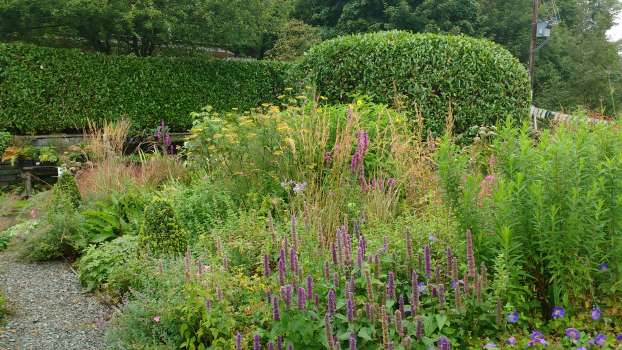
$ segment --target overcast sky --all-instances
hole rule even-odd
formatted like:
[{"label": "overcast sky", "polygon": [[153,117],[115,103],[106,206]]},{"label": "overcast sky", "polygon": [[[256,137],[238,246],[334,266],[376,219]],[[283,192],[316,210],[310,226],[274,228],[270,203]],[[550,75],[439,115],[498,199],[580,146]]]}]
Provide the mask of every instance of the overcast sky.
[{"label": "overcast sky", "polygon": [[615,41],[622,39],[622,13],[620,13],[617,20],[618,24],[609,31],[608,33],[610,40]]}]

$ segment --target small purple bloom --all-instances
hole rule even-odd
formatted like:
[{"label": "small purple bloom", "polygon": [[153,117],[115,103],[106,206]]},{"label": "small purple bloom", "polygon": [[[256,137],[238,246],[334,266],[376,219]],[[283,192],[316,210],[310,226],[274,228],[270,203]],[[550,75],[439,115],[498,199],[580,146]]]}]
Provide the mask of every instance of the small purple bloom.
[{"label": "small purple bloom", "polygon": [[268,350],[274,350],[274,343],[271,341],[269,341],[268,344]]},{"label": "small purple bloom", "polygon": [[511,324],[513,324],[517,323],[519,319],[519,315],[517,311],[511,311],[507,316],[507,322]]},{"label": "small purple bloom", "polygon": [[587,348],[582,346],[580,347],[578,347],[577,350],[587,350]]},{"label": "small purple bloom", "polygon": [[296,194],[300,194],[303,192],[307,185],[307,182],[304,182],[300,183],[295,183],[294,187],[293,188],[293,192]]},{"label": "small purple bloom", "polygon": [[423,282],[419,282],[418,285],[418,289],[421,294],[427,294],[427,287],[425,283]]},{"label": "small purple bloom", "polygon": [[515,346],[517,344],[517,340],[516,337],[512,336],[510,337],[506,340],[506,344],[510,346]]},{"label": "small purple bloom", "polygon": [[494,343],[491,342],[486,344],[483,347],[483,349],[497,349],[497,345]]},{"label": "small purple bloom", "polygon": [[579,340],[581,336],[581,332],[578,329],[574,328],[567,328],[565,331],[565,335],[572,340]]},{"label": "small purple bloom", "polygon": [[565,315],[565,309],[562,307],[555,306],[552,311],[552,318],[555,319],[563,318]]},{"label": "small purple bloom", "polygon": [[444,336],[441,336],[439,339],[439,350],[450,350],[451,348],[451,344],[448,338]]},{"label": "small purple bloom", "polygon": [[591,311],[591,316],[594,321],[596,321],[600,319],[601,315],[601,309],[598,307],[593,307],[593,308]]},{"label": "small purple bloom", "polygon": [[600,264],[599,265],[598,267],[599,271],[605,272],[609,270],[609,266],[607,262],[605,262]]},{"label": "small purple bloom", "polygon": [[620,335],[619,333],[616,337],[616,341],[620,343],[622,343],[622,332]]},{"label": "small purple bloom", "polygon": [[548,343],[544,338],[543,334],[536,330],[531,333],[530,337],[530,341],[528,342],[527,346],[530,347],[538,343],[539,343],[546,346]]},{"label": "small purple bloom", "polygon": [[591,345],[596,345],[600,347],[601,347],[605,344],[607,337],[603,334],[599,333],[598,335],[588,342]]}]

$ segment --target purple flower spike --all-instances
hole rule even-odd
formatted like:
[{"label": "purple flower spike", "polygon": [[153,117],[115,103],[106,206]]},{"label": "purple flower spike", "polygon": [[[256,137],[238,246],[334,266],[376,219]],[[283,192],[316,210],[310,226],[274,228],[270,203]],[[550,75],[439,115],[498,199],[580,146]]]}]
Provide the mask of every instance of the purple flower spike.
[{"label": "purple flower spike", "polygon": [[241,346],[242,340],[242,336],[239,331],[238,333],[237,331],[236,338],[236,350],[242,350],[242,344]]},{"label": "purple flower spike", "polygon": [[307,298],[308,300],[312,300],[313,298],[313,277],[310,275],[308,275],[306,279],[306,286]]},{"label": "purple flower spike", "polygon": [[422,339],[425,334],[424,331],[424,327],[423,320],[421,317],[417,317],[416,320],[416,338],[420,340]]},{"label": "purple flower spike", "polygon": [[274,350],[274,344],[271,340],[269,343],[268,341],[268,350]]},{"label": "purple flower spike", "polygon": [[261,350],[261,342],[260,337],[259,335],[255,335],[253,339],[253,349],[256,350]]},{"label": "purple flower spike", "polygon": [[552,311],[552,318],[555,319],[563,318],[565,315],[565,309],[562,307],[555,306]]},{"label": "purple flower spike", "polygon": [[265,277],[269,277],[271,273],[270,266],[270,260],[268,255],[266,254],[265,253],[263,261],[264,269],[264,275]]},{"label": "purple flower spike", "polygon": [[517,343],[517,341],[516,337],[512,336],[510,337],[506,340],[506,344],[509,346],[515,346]]},{"label": "purple flower spike", "polygon": [[298,305],[299,310],[304,310],[306,305],[306,293],[304,288],[300,287],[298,289],[298,293],[297,297]]},{"label": "purple flower spike", "polygon": [[357,344],[356,335],[354,332],[350,332],[349,335],[349,349],[352,350],[357,350]]},{"label": "purple flower spike", "polygon": [[278,321],[280,320],[280,316],[279,303],[277,296],[273,296],[272,301],[273,320]]},{"label": "purple flower spike", "polygon": [[602,312],[601,314],[601,309],[598,307],[594,307],[591,311],[591,316],[594,321],[596,321],[600,319]]},{"label": "purple flower spike", "polygon": [[622,343],[622,332],[620,335],[619,333],[616,337],[616,341],[619,343]]},{"label": "purple flower spike", "polygon": [[565,336],[572,340],[579,340],[581,337],[581,333],[578,329],[574,328],[567,328],[565,331]]},{"label": "purple flower spike", "polygon": [[277,350],[283,350],[283,338],[282,336],[278,336],[277,339]]},{"label": "purple flower spike", "polygon": [[439,350],[450,350],[451,348],[451,344],[448,338],[444,336],[441,336],[439,339]]},{"label": "purple flower spike", "polygon": [[395,285],[394,274],[392,271],[388,272],[386,287],[386,295],[387,299],[395,299]]},{"label": "purple flower spike", "polygon": [[334,314],[336,310],[335,292],[332,288],[331,290],[329,290],[327,299],[328,299],[327,311],[330,316],[332,317]]},{"label": "purple flower spike", "polygon": [[426,245],[424,249],[425,269],[425,275],[427,279],[430,279],[431,277],[431,263],[430,246],[428,245]]},{"label": "purple flower spike", "polygon": [[491,342],[486,344],[483,347],[483,349],[497,349],[497,345],[494,343]]},{"label": "purple flower spike", "polygon": [[288,350],[294,350],[294,348],[293,344],[289,343],[291,344],[288,344],[287,349]]},{"label": "purple flower spike", "polygon": [[354,314],[354,303],[352,295],[352,293],[348,293],[346,304],[346,311],[348,322],[352,323],[353,322]]},{"label": "purple flower spike", "polygon": [[519,319],[519,315],[517,311],[511,311],[507,316],[507,322],[511,324],[513,324],[517,323]]},{"label": "purple flower spike", "polygon": [[298,262],[297,253],[294,247],[290,251],[290,265],[291,271],[297,274],[298,272]]},{"label": "purple flower spike", "polygon": [[587,348],[582,346],[580,347],[578,347],[577,350],[587,350]]},{"label": "purple flower spike", "polygon": [[280,252],[279,265],[279,282],[282,287],[285,283],[285,276],[286,272],[285,263],[285,250],[281,248]]}]

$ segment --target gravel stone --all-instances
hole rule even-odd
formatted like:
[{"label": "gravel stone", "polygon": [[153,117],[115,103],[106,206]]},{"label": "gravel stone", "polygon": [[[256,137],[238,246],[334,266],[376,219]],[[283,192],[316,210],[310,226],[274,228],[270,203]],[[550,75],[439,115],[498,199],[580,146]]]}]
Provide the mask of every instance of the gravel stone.
[{"label": "gravel stone", "polygon": [[84,292],[75,274],[66,262],[28,263],[17,259],[15,252],[0,252],[0,288],[4,293],[13,312],[6,323],[0,326],[0,350],[91,350],[104,349],[104,329],[110,310],[91,295]]}]

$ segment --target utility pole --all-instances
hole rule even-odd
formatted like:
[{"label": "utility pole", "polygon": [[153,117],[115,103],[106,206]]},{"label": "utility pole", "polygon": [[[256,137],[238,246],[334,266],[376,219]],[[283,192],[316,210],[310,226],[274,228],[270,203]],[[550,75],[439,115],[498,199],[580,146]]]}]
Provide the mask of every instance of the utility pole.
[{"label": "utility pole", "polygon": [[530,47],[529,70],[529,74],[531,81],[532,87],[532,91],[535,86],[535,60],[537,45],[537,33],[538,17],[540,2],[540,0],[533,0],[533,9],[531,26]]}]

